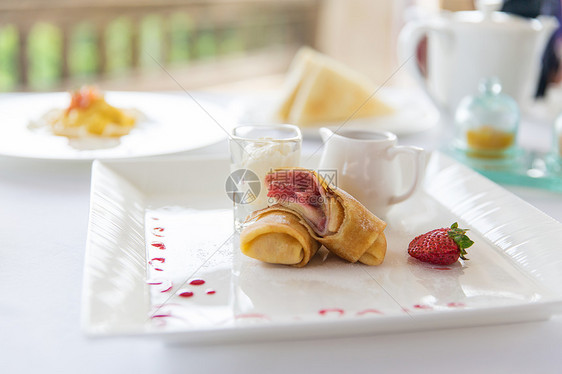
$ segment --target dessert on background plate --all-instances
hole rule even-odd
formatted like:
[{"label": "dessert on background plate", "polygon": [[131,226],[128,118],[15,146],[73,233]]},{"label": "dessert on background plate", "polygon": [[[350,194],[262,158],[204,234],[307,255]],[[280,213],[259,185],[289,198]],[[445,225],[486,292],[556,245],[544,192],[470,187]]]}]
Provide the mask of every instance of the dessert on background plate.
[{"label": "dessert on background plate", "polygon": [[63,109],[59,108],[53,109],[44,114],[41,119],[39,125],[45,125],[49,127],[53,134],[70,138],[84,138],[91,137],[114,138],[120,137],[128,134],[136,125],[140,117],[140,112],[132,109],[122,109],[113,106],[106,101],[104,95],[96,87],[90,86],[84,86],[78,90],[71,92],[69,105]]},{"label": "dessert on background plate", "polygon": [[281,121],[301,126],[312,126],[324,123],[345,121],[351,119],[387,116],[394,113],[394,109],[376,95],[377,87],[368,77],[364,76],[343,64],[308,47],[304,47],[299,50],[294,59],[287,75],[281,101],[276,114]]}]

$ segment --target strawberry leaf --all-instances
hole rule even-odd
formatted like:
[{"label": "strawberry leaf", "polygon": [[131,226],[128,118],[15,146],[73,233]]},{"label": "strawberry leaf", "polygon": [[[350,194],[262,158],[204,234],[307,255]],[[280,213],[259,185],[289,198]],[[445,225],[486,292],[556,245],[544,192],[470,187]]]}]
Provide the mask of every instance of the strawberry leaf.
[{"label": "strawberry leaf", "polygon": [[459,248],[460,254],[460,258],[464,260],[469,260],[464,256],[468,254],[465,249],[468,248],[475,243],[466,235],[467,229],[459,229],[457,222],[453,223],[448,231],[448,236],[456,243]]}]

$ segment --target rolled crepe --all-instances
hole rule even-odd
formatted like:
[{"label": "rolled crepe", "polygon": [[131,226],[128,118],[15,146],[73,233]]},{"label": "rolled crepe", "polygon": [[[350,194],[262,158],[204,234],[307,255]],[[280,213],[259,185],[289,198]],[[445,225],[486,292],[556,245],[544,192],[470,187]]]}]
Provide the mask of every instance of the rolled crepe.
[{"label": "rolled crepe", "polygon": [[265,180],[268,188],[268,196],[277,200],[278,204],[274,209],[289,212],[296,212],[306,223],[312,237],[321,243],[329,250],[340,257],[352,262],[359,261],[368,265],[378,265],[383,262],[386,252],[386,238],[383,231],[387,224],[376,216],[350,195],[341,189],[329,186],[318,174],[310,170],[299,168],[281,168],[275,170],[267,175]]},{"label": "rolled crepe", "polygon": [[240,246],[242,253],[252,258],[269,263],[291,265],[297,267],[305,266],[319,249],[320,245],[310,234],[309,230],[298,215],[289,211],[267,209],[256,211],[249,216],[240,236]]}]

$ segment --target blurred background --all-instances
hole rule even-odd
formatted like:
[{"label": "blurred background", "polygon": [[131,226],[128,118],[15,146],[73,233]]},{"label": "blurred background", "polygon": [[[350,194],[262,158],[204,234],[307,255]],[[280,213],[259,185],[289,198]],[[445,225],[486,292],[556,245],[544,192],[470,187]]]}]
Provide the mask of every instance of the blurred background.
[{"label": "blurred background", "polygon": [[0,91],[56,91],[70,89],[89,83],[95,83],[104,89],[121,90],[177,90],[180,83],[186,89],[231,85],[242,81],[253,88],[277,82],[277,77],[285,72],[296,50],[303,45],[309,45],[348,64],[379,82],[385,80],[397,67],[395,46],[397,35],[405,21],[442,9],[458,10],[474,8],[473,0],[252,0],[118,0],[87,1],[83,0],[0,0]]}]

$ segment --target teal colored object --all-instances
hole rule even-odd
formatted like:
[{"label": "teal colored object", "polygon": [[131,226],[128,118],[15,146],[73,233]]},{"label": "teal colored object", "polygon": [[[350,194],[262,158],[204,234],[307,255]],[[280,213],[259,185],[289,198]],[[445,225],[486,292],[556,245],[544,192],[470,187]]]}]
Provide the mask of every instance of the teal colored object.
[{"label": "teal colored object", "polygon": [[546,154],[537,152],[526,151],[518,148],[513,152],[512,157],[501,160],[483,160],[466,156],[465,152],[453,147],[448,147],[443,149],[444,152],[458,161],[468,166],[498,184],[523,186],[543,189],[558,192],[562,192],[562,171],[560,165],[560,158],[550,153]]}]

